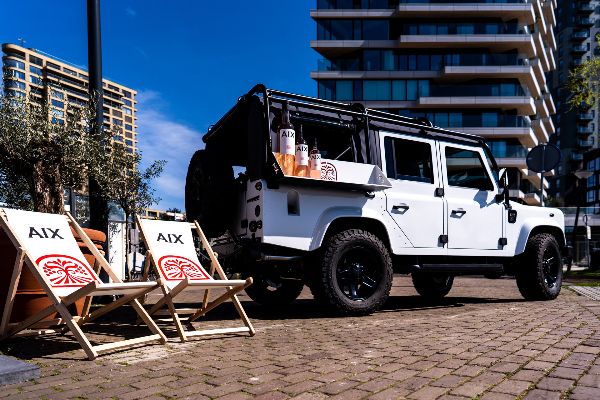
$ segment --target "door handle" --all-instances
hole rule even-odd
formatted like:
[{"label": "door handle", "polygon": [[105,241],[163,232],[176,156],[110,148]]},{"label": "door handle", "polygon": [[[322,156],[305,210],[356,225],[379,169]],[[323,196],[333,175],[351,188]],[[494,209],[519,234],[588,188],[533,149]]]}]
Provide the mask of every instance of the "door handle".
[{"label": "door handle", "polygon": [[391,208],[394,210],[405,210],[405,211],[409,209],[411,207],[405,203],[401,203],[397,205],[395,205]]},{"label": "door handle", "polygon": [[452,214],[458,214],[456,215],[460,214],[460,216],[463,216],[467,211],[461,208],[456,209],[452,210]]}]

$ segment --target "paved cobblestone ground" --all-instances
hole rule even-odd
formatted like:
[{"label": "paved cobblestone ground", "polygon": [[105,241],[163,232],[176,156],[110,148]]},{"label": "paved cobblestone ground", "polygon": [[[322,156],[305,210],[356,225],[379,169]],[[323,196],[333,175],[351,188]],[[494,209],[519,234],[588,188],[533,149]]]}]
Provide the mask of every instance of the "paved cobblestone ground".
[{"label": "paved cobblestone ground", "polygon": [[[41,365],[42,377],[35,381],[2,387],[1,398],[94,399],[203,399],[208,398],[231,399],[323,399],[329,397],[345,399],[515,399],[600,399],[600,303],[580,296],[565,288],[557,300],[550,302],[523,302],[512,279],[459,278],[443,305],[431,306],[421,302],[407,277],[395,277],[392,295],[382,312],[363,318],[337,318],[319,309],[307,291],[284,312],[268,312],[241,296],[257,330],[255,337],[218,337],[178,343],[171,328],[164,327],[171,340],[167,346],[153,345],[102,356],[94,361],[87,361],[70,335],[53,340],[40,338],[18,338],[0,344],[0,351]],[[115,336],[130,336],[140,328],[126,324],[115,325],[112,318],[87,327],[95,340],[111,340]],[[194,325],[200,327],[234,324],[232,307],[228,305],[210,318]],[[131,309],[114,316],[124,322],[132,320]]]}]

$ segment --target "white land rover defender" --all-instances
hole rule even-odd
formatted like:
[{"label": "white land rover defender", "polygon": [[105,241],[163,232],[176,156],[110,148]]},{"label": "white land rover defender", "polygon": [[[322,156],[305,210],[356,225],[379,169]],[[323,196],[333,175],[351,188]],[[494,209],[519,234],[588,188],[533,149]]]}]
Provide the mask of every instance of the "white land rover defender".
[{"label": "white land rover defender", "polygon": [[[268,89],[258,84],[211,128],[203,138],[205,148],[196,152],[190,162],[186,185],[186,209],[188,220],[198,220],[212,240],[228,272],[252,276],[255,283],[246,290],[251,298],[263,304],[279,306],[294,301],[306,283],[317,300],[347,314],[367,314],[379,309],[389,296],[393,273],[410,273],[416,290],[427,299],[438,300],[449,293],[456,275],[481,274],[490,277],[514,275],[522,297],[532,300],[547,300],[557,298],[562,284],[562,251],[565,247],[564,216],[559,209],[527,206],[510,199],[506,173],[500,170],[482,137],[434,127],[428,122],[365,108],[361,105],[327,101]],[[302,125],[305,139],[311,144],[316,137],[322,157],[322,179],[285,176],[276,160],[271,143],[277,143],[277,131],[284,102],[290,105],[291,123],[297,128]]]}]

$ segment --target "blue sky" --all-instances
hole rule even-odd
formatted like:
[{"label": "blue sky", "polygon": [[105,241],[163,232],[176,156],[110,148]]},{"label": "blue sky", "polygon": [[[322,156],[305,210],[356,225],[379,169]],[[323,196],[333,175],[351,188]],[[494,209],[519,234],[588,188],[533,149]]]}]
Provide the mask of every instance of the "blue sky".
[{"label": "blue sky", "polygon": [[[164,175],[154,184],[162,200],[157,207],[164,209],[171,207],[184,208],[183,196],[185,175],[190,156],[201,144],[201,137],[212,124],[235,103],[237,97],[259,82],[274,88],[311,95],[316,95],[316,83],[309,78],[310,71],[316,69],[318,54],[309,48],[309,41],[315,37],[316,29],[308,11],[315,6],[315,0],[205,1],[178,0],[170,1],[148,0],[101,0],[103,55],[103,76],[138,90],[138,118],[140,147],[145,163],[158,158],[168,160]],[[0,26],[0,42],[19,43],[18,38],[24,38],[26,47],[35,48],[83,67],[87,66],[87,34],[85,1],[59,0],[51,1],[24,0],[7,2],[2,5],[4,17]]]}]

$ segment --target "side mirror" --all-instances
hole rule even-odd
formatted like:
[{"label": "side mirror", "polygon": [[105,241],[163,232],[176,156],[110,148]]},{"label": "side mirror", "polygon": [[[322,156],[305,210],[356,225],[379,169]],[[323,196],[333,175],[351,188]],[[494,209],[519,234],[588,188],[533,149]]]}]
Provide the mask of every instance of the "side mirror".
[{"label": "side mirror", "polygon": [[500,188],[499,192],[496,196],[497,203],[504,202],[506,209],[510,209],[509,195],[508,172],[507,168],[502,168],[499,172],[499,182]]}]

